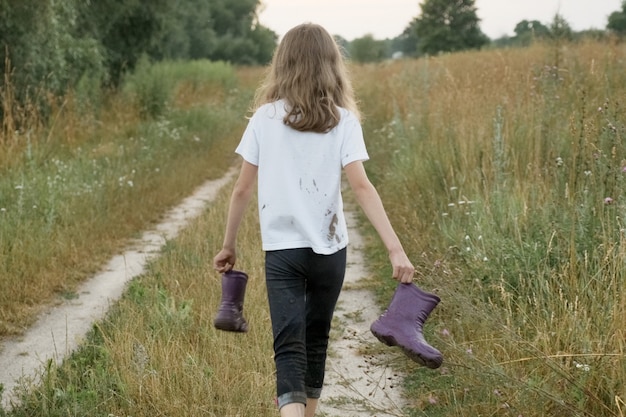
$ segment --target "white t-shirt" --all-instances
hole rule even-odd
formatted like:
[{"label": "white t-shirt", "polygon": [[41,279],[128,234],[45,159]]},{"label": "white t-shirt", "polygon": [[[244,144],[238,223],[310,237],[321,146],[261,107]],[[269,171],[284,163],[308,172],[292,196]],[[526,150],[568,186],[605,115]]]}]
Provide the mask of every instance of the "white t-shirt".
[{"label": "white t-shirt", "polygon": [[267,251],[308,247],[318,254],[332,254],[347,246],[348,238],[341,193],[341,173],[344,166],[354,161],[370,159],[365,146],[361,125],[354,114],[340,107],[341,118],[338,125],[327,133],[300,132],[284,124],[283,120],[286,113],[284,100],[261,106],[251,118],[236,151],[246,161],[258,167],[258,203],[263,250]]}]

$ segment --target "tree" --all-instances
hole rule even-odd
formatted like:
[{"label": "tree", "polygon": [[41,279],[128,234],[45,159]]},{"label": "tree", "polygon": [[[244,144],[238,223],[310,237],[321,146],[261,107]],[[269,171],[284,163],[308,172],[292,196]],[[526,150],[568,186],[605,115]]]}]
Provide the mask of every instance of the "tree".
[{"label": "tree", "polygon": [[257,20],[256,11],[260,2],[259,0],[210,0],[211,21],[217,37],[214,50],[209,58],[218,59],[241,64],[262,64],[270,61],[278,37],[273,31],[258,24]]},{"label": "tree", "polygon": [[[61,94],[91,74],[100,74],[104,72],[102,51],[97,41],[89,36],[84,36],[75,29],[79,11],[76,0],[59,1],[47,0],[0,0],[0,61],[10,72],[10,77],[0,79],[0,94],[10,86],[4,84],[9,81],[12,93],[13,106],[32,105],[42,114],[46,114],[47,99],[44,93]],[[5,116],[0,109],[0,118]]]},{"label": "tree", "polygon": [[166,26],[165,22],[168,17],[175,13],[175,5],[167,0],[100,0],[82,2],[77,26],[84,36],[96,39],[103,47],[110,82],[114,85],[118,84],[124,72],[132,70],[142,54],[148,53],[162,38],[162,29]]},{"label": "tree", "polygon": [[573,40],[573,31],[568,23],[563,16],[557,13],[554,17],[552,22],[550,26],[550,37],[553,39],[558,41],[563,40]]},{"label": "tree", "polygon": [[[0,63],[10,63],[11,93],[15,100],[24,104],[34,96],[44,97],[50,92],[59,95],[76,86],[89,86],[95,88],[103,81],[114,87],[119,85],[125,72],[132,71],[140,58],[146,55],[151,61],[169,59],[200,59],[223,60],[238,64],[263,64],[270,60],[278,37],[273,31],[258,24],[256,13],[260,0],[10,0],[0,0]],[[4,88],[5,78],[0,78],[0,95]]]},{"label": "tree", "polygon": [[510,44],[526,46],[531,44],[534,40],[546,38],[550,35],[550,29],[539,21],[535,20],[523,20],[516,24],[514,30],[515,36],[510,40]]},{"label": "tree", "polygon": [[404,30],[402,34],[392,40],[392,44],[391,47],[393,52],[402,52],[403,56],[414,57],[418,55],[418,47],[419,41],[415,29],[412,25],[408,25]]},{"label": "tree", "polygon": [[257,23],[256,12],[260,0],[164,0],[101,0],[95,1],[73,0],[81,2],[82,6],[79,28],[102,44],[105,54],[111,84],[118,85],[124,72],[132,70],[141,56],[146,55],[153,60],[174,59],[199,59],[222,60],[238,64],[262,64],[270,61],[277,38],[275,33]]},{"label": "tree", "polygon": [[212,18],[210,6],[211,0],[178,0],[178,5],[173,13],[169,14],[164,21],[164,25],[161,30],[160,39],[152,50],[150,56],[155,60],[168,59],[200,59],[209,57],[217,37],[212,24]]},{"label": "tree", "polygon": [[273,31],[258,24],[256,13],[259,0],[178,0],[178,4],[174,13],[169,14],[161,31],[161,39],[150,51],[150,56],[155,59],[202,59],[223,60],[238,64],[264,64],[270,60],[278,38]]},{"label": "tree", "polygon": [[514,29],[514,33],[519,37],[530,35],[536,37],[543,37],[548,35],[550,31],[548,27],[536,20],[529,21],[527,20],[523,20],[517,24]]},{"label": "tree", "polygon": [[431,54],[464,50],[469,49],[477,49],[489,43],[489,38],[480,30],[478,17],[476,13],[475,0],[425,0],[421,5],[421,16],[417,17],[412,24],[419,41],[418,45],[421,52]]},{"label": "tree", "polygon": [[333,35],[334,38],[341,51],[344,56],[349,57],[349,48],[350,42],[346,39],[343,37],[339,35]]},{"label": "tree", "polygon": [[626,0],[622,2],[622,11],[616,11],[610,14],[608,20],[607,29],[608,29],[620,36],[626,36]]},{"label": "tree", "polygon": [[389,55],[386,41],[375,40],[371,34],[368,34],[360,38],[354,39],[351,43],[350,41],[349,50],[351,59],[361,63],[370,62],[375,62],[383,60]]}]

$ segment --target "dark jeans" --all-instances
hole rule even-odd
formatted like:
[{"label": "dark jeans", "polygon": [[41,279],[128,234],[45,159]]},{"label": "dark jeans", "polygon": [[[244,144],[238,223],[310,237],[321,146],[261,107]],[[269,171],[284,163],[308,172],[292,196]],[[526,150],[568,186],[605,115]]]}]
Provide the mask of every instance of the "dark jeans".
[{"label": "dark jeans", "polygon": [[299,248],[266,252],[266,279],[274,342],[278,404],[279,408],[289,403],[296,402],[306,404],[306,398],[319,398],[323,384],[330,327],[337,300],[343,283],[346,266],[346,248],[332,255],[322,255],[314,253],[310,248]]}]

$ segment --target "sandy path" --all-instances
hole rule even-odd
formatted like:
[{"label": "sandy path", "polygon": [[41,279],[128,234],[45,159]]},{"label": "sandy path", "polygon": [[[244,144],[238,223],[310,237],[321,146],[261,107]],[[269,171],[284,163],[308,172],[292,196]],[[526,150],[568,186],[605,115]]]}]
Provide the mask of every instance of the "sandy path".
[{"label": "sandy path", "polygon": [[[146,232],[122,254],[112,258],[101,272],[84,283],[77,291],[79,298],[67,300],[44,313],[23,336],[3,341],[0,347],[0,382],[4,387],[1,400],[2,407],[7,411],[15,400],[14,389],[25,382],[36,384],[46,364],[51,360],[58,364],[69,354],[77,348],[93,324],[103,318],[111,304],[120,298],[128,282],[144,272],[145,265],[159,254],[161,247],[203,211],[207,203],[213,200],[222,187],[234,178],[237,170],[231,170],[222,178],[207,182],[165,216],[164,220],[152,230]],[[369,326],[379,312],[371,293],[358,287],[358,280],[365,276],[363,257],[359,250],[362,240],[350,211],[347,215],[351,242],[348,253],[348,266],[344,288],[339,299],[327,368],[327,377],[318,415],[330,417],[374,416],[378,417],[401,416],[402,401],[399,380],[386,365],[389,359],[382,355],[373,356],[360,354],[358,350],[370,343],[378,343],[369,331]]]},{"label": "sandy path", "polygon": [[380,417],[403,416],[402,407],[404,403],[401,386],[401,377],[387,364],[392,357],[391,349],[389,356],[381,354],[371,355],[361,353],[368,344],[381,345],[369,330],[370,324],[376,319],[380,311],[370,290],[359,288],[359,280],[366,276],[363,255],[360,249],[362,245],[362,238],[356,227],[353,212],[346,212],[346,219],[349,228],[350,244],[348,248],[348,266],[346,272],[344,287],[340,296],[331,337],[325,384],[318,410],[321,415],[327,417]]}]

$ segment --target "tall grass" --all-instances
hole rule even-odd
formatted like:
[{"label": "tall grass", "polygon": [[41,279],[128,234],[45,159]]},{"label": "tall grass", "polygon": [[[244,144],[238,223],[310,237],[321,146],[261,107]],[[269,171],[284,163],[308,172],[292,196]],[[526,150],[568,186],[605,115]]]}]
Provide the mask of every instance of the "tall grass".
[{"label": "tall grass", "polygon": [[[71,296],[75,285],[99,267],[103,261],[135,234],[157,219],[165,209],[176,203],[206,179],[220,176],[233,161],[231,148],[245,122],[243,117],[251,92],[235,90],[236,80],[233,68],[221,63],[197,62],[182,70],[183,64],[166,63],[148,68],[144,66],[126,82],[126,90],[119,94],[104,93],[89,100],[79,91],[51,101],[52,114],[50,120],[43,123],[33,115],[14,124],[7,121],[0,144],[0,285],[0,336],[18,333],[30,323],[42,304],[53,302],[56,296]],[[146,114],[139,98],[155,93],[151,89],[153,73],[159,73],[160,89],[169,98],[163,102],[162,113]],[[10,100],[10,91],[3,91],[4,100]],[[16,110],[17,106],[8,104],[4,107]],[[10,113],[4,118],[10,120],[14,113]]]},{"label": "tall grass", "polygon": [[[465,53],[361,69],[358,73],[364,109],[370,120],[365,127],[372,159],[368,165],[396,224],[421,270],[420,285],[439,291],[444,301],[434,318],[433,342],[442,347],[447,360],[441,372],[416,370],[409,385],[418,398],[413,415],[622,416],[626,394],[626,365],[624,354],[626,313],[624,261],[624,224],[626,172],[625,122],[626,74],[621,69],[626,52],[623,45],[587,43],[560,47],[557,55],[554,45],[537,45],[528,49]],[[377,262],[385,262],[381,252]]]}]

